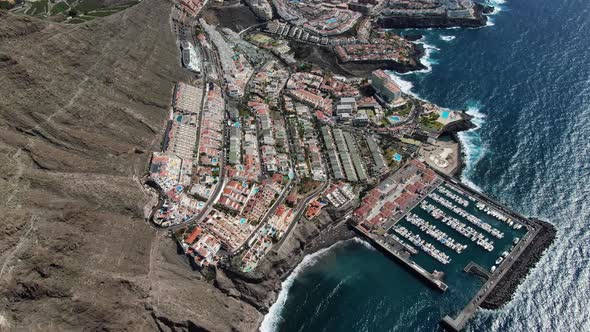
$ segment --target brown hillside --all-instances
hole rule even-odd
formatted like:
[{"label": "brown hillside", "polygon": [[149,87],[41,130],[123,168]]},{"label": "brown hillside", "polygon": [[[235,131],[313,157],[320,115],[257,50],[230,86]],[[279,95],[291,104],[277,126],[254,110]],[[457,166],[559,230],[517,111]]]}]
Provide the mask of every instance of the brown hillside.
[{"label": "brown hillside", "polygon": [[145,0],[141,3],[115,15],[78,25],[62,25],[4,13],[0,17],[0,166],[0,207],[2,215],[0,234],[0,328],[52,331],[57,330],[127,330],[131,331],[167,329],[253,330],[261,316],[254,309],[224,295],[190,271],[167,238],[155,232],[143,221],[143,207],[152,198],[143,189],[137,179],[143,175],[150,151],[158,145],[167,115],[174,83],[184,78],[179,62],[179,54],[170,25],[171,2],[164,0]]}]

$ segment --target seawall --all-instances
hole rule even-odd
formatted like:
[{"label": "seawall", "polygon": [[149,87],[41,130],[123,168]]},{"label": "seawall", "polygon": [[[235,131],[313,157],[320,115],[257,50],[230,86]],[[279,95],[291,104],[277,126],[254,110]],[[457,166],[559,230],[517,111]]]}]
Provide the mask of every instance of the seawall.
[{"label": "seawall", "polygon": [[482,308],[491,309],[497,309],[507,303],[511,300],[516,289],[524,280],[528,275],[530,271],[534,268],[545,252],[551,245],[555,239],[556,235],[556,230],[553,225],[541,220],[536,219],[532,219],[541,229],[527,248],[517,259],[510,269],[496,285],[493,290],[481,305]]}]

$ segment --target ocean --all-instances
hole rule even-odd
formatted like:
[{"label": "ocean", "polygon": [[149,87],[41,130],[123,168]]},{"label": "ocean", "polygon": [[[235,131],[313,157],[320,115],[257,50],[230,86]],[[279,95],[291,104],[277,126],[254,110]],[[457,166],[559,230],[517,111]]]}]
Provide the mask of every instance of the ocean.
[{"label": "ocean", "polygon": [[[475,189],[481,190],[526,216],[535,217],[554,223],[558,230],[557,239],[517,291],[512,301],[500,310],[479,310],[465,329],[475,331],[590,331],[590,238],[590,121],[590,3],[586,0],[557,1],[543,0],[495,2],[497,9],[487,27],[475,29],[437,29],[422,31],[427,49],[427,69],[417,73],[396,76],[406,90],[444,107],[466,110],[474,116],[478,128],[459,134],[467,155],[462,181]],[[430,331],[438,329],[438,320],[460,309],[481,282],[474,278],[455,278],[449,282],[450,289],[444,295],[429,288],[393,261],[358,239],[339,243],[330,248],[306,257],[284,284],[278,300],[264,320],[261,331]]]}]

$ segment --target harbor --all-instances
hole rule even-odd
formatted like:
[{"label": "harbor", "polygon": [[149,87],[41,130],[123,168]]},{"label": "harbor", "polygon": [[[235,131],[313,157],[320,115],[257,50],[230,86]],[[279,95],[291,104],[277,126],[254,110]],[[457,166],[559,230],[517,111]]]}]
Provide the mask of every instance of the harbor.
[{"label": "harbor", "polygon": [[388,185],[379,185],[367,194],[365,203],[369,205],[360,208],[354,216],[355,228],[381,250],[390,254],[412,270],[430,285],[445,284],[444,288],[436,287],[444,291],[451,287],[459,287],[468,278],[473,287],[465,291],[465,308],[452,316],[446,316],[442,322],[445,328],[458,331],[492,291],[495,285],[511,267],[514,262],[536,236],[538,229],[535,222],[521,216],[484,195],[465,186],[455,179],[439,173],[416,161],[411,161],[391,176],[398,183],[383,181]]}]

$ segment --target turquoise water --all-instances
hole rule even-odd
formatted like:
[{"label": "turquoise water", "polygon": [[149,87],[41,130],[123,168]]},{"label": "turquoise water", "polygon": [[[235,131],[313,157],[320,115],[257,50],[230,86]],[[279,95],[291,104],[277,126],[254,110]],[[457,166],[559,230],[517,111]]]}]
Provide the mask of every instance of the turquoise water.
[{"label": "turquoise water", "polygon": [[448,111],[445,111],[441,112],[441,118],[444,119],[448,119],[449,115],[449,112]]},{"label": "turquoise water", "polygon": [[[590,319],[587,304],[590,299],[590,268],[588,262],[590,255],[590,205],[590,128],[590,3],[586,1],[525,0],[503,4],[499,13],[493,16],[493,26],[477,29],[426,30],[423,42],[430,45],[429,63],[431,71],[401,76],[403,88],[449,109],[466,108],[480,128],[460,135],[467,154],[463,181],[482,190],[527,216],[537,216],[554,223],[558,229],[558,239],[516,292],[512,301],[500,310],[480,310],[467,326],[469,331],[590,331]],[[481,284],[478,280],[460,273],[447,281],[450,288],[444,295],[431,289],[382,254],[356,241],[348,241],[307,259],[286,282],[277,302],[265,319],[262,331],[437,331],[440,318],[457,310]],[[440,39],[440,35],[456,37]]]},{"label": "turquoise water", "polygon": [[399,162],[400,161],[402,160],[402,156],[400,154],[396,153],[395,153],[393,157],[394,160]]},{"label": "turquoise water", "polygon": [[401,119],[397,116],[390,116],[389,119],[391,122],[399,122],[400,120]]}]

